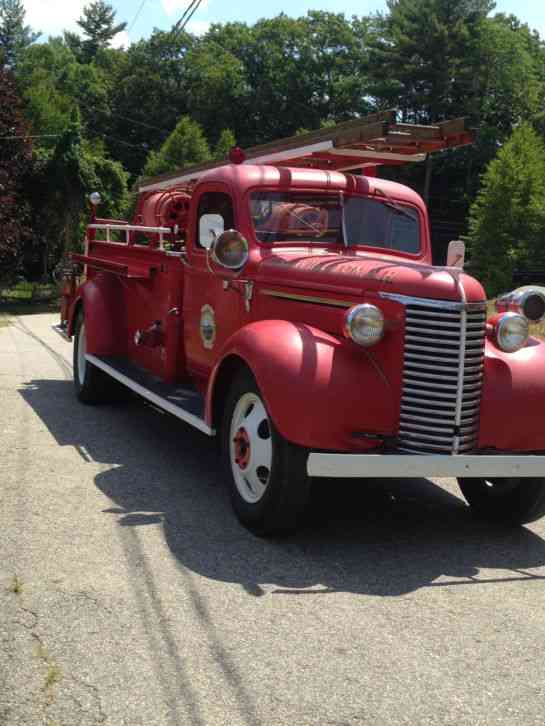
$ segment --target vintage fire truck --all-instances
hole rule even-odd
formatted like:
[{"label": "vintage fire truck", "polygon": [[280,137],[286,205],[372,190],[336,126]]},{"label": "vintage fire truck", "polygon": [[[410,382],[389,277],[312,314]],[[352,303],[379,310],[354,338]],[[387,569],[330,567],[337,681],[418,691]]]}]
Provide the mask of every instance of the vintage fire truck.
[{"label": "vintage fire truck", "polygon": [[379,167],[424,161],[428,153],[472,143],[462,119],[425,127],[398,123],[392,111],[249,150],[233,149],[229,161],[201,165],[142,183],[133,222],[93,218],[87,229],[84,253],[72,255],[83,276],[66,280],[60,332],[74,341],[74,379],[77,398],[87,404],[111,401],[124,386],[209,436],[217,436],[236,515],[252,532],[267,534],[296,527],[304,509],[313,479],[366,478],[457,477],[465,498],[479,515],[520,525],[545,514],[545,343],[529,335],[529,321],[545,317],[545,295],[531,288],[502,299],[495,314],[487,320],[486,296],[481,284],[463,271],[464,244],[452,242],[446,267],[432,266],[428,214],[421,196],[404,186],[378,177]]}]

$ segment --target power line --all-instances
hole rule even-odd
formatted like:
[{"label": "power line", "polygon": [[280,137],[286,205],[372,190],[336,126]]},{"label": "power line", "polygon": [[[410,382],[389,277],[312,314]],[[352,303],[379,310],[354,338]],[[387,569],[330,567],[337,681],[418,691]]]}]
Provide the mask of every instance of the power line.
[{"label": "power line", "polygon": [[60,134],[42,134],[40,135],[30,135],[12,136],[8,136],[0,137],[0,140],[15,140],[43,138],[56,138],[60,137]]},{"label": "power line", "polygon": [[182,24],[188,13],[196,3],[198,1],[196,0],[191,0],[190,4],[189,5],[186,9],[181,17],[173,27],[172,32],[176,33],[179,29]]},{"label": "power line", "polygon": [[131,22],[127,32],[130,33],[141,13],[147,1],[148,0],[142,0],[142,1],[132,21]]},{"label": "power line", "polygon": [[118,118],[129,122],[135,124],[155,130],[160,131],[167,134],[171,133],[159,127],[124,116],[118,113],[114,113],[113,116]]},{"label": "power line", "polygon": [[184,13],[180,19],[173,28],[173,33],[176,34],[180,33],[184,31],[187,25],[201,4],[203,0],[192,0]]}]

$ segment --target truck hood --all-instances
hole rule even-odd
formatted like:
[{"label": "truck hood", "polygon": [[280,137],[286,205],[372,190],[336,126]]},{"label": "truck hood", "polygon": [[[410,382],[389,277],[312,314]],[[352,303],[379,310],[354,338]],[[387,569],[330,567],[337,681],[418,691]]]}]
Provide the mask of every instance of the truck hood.
[{"label": "truck hood", "polygon": [[[362,297],[366,293],[388,292],[416,297],[451,301],[460,301],[460,296],[453,275],[441,268],[419,263],[407,262],[385,255],[372,255],[306,254],[300,250],[296,252],[275,250],[275,254],[262,260],[257,270],[257,282],[273,285]],[[469,302],[485,301],[486,297],[481,284],[463,272],[461,278]]]}]

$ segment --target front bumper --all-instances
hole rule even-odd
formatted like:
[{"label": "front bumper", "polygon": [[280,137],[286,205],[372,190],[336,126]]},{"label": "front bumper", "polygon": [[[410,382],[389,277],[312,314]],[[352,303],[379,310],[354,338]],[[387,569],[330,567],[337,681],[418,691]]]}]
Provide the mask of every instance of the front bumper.
[{"label": "front bumper", "polygon": [[350,454],[318,453],[310,452],[307,463],[307,474],[312,477],[339,478],[384,478],[449,477],[502,478],[515,477],[538,478],[545,477],[545,455],[413,455],[381,454]]}]

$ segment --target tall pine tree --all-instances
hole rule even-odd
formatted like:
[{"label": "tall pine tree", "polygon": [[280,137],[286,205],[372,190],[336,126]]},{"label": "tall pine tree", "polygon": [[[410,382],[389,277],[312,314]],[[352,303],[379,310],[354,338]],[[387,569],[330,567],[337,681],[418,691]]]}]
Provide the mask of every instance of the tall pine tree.
[{"label": "tall pine tree", "polygon": [[376,19],[375,36],[372,46],[370,70],[375,94],[385,106],[401,108],[405,120],[423,123],[431,123],[450,117],[459,116],[468,96],[474,94],[473,81],[479,62],[477,50],[480,24],[496,4],[491,0],[387,0],[389,13]]},{"label": "tall pine tree", "polygon": [[82,16],[77,22],[84,34],[83,49],[87,59],[90,60],[95,57],[99,49],[106,48],[117,34],[125,30],[127,23],[123,22],[116,24],[115,19],[116,13],[112,6],[107,3],[103,0],[96,0],[85,7]]},{"label": "tall pine tree", "polygon": [[489,297],[512,288],[512,276],[515,268],[545,267],[545,251],[543,245],[543,232],[545,228],[545,144],[529,124],[521,124],[488,167],[483,179],[482,187],[471,209],[470,222],[471,256],[472,262],[479,271]]},{"label": "tall pine tree", "polygon": [[15,67],[23,51],[40,37],[40,33],[36,33],[27,25],[25,25],[25,11],[22,0],[0,0],[0,66],[5,65],[11,67]]}]

